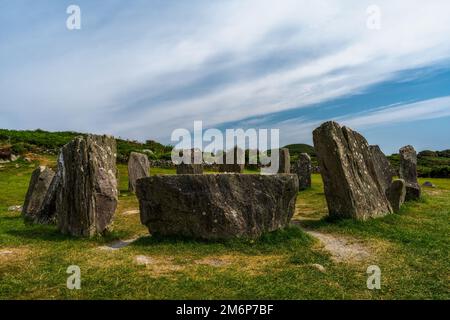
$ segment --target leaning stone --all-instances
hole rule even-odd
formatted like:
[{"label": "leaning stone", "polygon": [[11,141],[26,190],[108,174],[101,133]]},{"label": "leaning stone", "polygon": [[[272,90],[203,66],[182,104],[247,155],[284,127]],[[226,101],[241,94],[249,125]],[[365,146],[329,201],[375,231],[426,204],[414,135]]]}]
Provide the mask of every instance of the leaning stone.
[{"label": "leaning stone", "polygon": [[137,185],[137,194],[140,205],[140,215],[142,224],[146,225],[152,235],[171,236],[181,236],[204,239],[255,238],[260,236],[264,232],[270,232],[288,225],[293,215],[298,188],[298,177],[292,174],[276,175],[239,174],[211,174],[209,175],[177,175],[155,176],[138,180]]},{"label": "leaning stone", "polygon": [[21,211],[23,210],[23,206],[21,205],[16,205],[8,207],[8,211],[22,212]]},{"label": "leaning stone", "polygon": [[28,190],[26,194],[24,204],[22,210],[22,215],[24,219],[27,223],[34,223],[38,222],[40,216],[46,215],[46,206],[44,205],[44,201],[49,190],[49,188],[55,176],[55,172],[51,169],[44,166],[41,166],[33,171],[29,185]]},{"label": "leaning stone", "polygon": [[389,161],[378,145],[369,146],[373,161],[375,172],[377,177],[376,181],[380,183],[380,185],[385,193],[391,186],[392,180],[394,176],[392,168]]},{"label": "leaning stone", "polygon": [[406,184],[404,180],[402,179],[397,179],[399,180],[394,180],[391,184],[390,188],[387,191],[387,196],[390,202],[392,208],[395,213],[398,213],[401,207],[405,201],[406,193]]},{"label": "leaning stone", "polygon": [[311,188],[311,175],[312,169],[311,160],[310,156],[306,153],[300,153],[299,158],[295,164],[291,167],[291,172],[297,174],[299,181],[299,188],[300,190],[304,190],[310,188]]},{"label": "leaning stone", "polygon": [[149,176],[150,164],[147,155],[135,152],[131,152],[129,157],[128,166],[129,191],[129,192],[134,193],[136,189],[136,181],[141,178],[147,177]]},{"label": "leaning stone", "polygon": [[406,183],[406,201],[414,200],[419,199],[421,195],[421,191],[420,186],[417,179],[417,155],[415,150],[412,146],[408,145],[400,149],[400,170],[399,174],[400,178],[404,179]]},{"label": "leaning stone", "polygon": [[112,221],[117,204],[118,196],[116,173],[116,142],[114,137],[89,135],[84,137],[78,137],[63,147],[58,162],[59,172],[62,176],[56,203],[58,229],[63,233],[78,236],[91,236],[102,233],[107,230]]},{"label": "leaning stone", "polygon": [[61,172],[58,171],[53,178],[51,183],[45,196],[42,207],[42,213],[37,216],[36,223],[45,224],[56,224],[56,205],[57,195],[61,186]]},{"label": "leaning stone", "polygon": [[365,138],[358,133],[346,127],[341,127],[338,123],[329,121],[323,124],[313,132],[314,147],[317,153],[324,185],[324,189],[330,216],[342,218],[351,218],[362,220],[383,216],[392,212],[392,208],[378,179],[369,146]]}]

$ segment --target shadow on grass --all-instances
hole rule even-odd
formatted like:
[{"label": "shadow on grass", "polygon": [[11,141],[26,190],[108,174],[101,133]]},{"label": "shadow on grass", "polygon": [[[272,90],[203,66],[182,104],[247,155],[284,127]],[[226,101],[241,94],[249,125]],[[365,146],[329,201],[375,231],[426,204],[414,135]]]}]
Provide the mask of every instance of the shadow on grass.
[{"label": "shadow on grass", "polygon": [[106,231],[103,235],[99,235],[92,237],[78,237],[66,234],[62,234],[56,227],[55,225],[24,225],[22,229],[14,230],[7,230],[5,233],[17,238],[28,240],[36,240],[52,242],[63,242],[67,241],[78,242],[91,242],[97,244],[103,244],[121,239],[127,234],[125,233],[114,231]]},{"label": "shadow on grass", "polygon": [[293,243],[305,245],[308,245],[312,243],[312,238],[296,225],[287,227],[287,228],[266,233],[257,239],[243,238],[224,240],[208,240],[196,238],[180,236],[164,236],[156,234],[142,237],[132,243],[132,246],[172,245],[184,245],[193,246],[200,245],[204,246],[213,245],[220,245],[229,248],[254,248],[283,247],[288,243]]}]

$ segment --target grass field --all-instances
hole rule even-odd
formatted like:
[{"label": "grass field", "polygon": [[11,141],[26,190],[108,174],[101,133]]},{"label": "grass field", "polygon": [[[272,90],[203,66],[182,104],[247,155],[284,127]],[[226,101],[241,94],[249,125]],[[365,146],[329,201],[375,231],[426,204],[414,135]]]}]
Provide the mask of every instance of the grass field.
[{"label": "grass field", "polygon": [[[150,237],[146,228],[140,224],[139,215],[132,210],[138,209],[137,198],[127,192],[127,171],[125,166],[119,165],[121,191],[119,205],[111,232],[104,238],[78,239],[58,234],[54,226],[28,226],[23,223],[19,212],[8,211],[9,206],[22,204],[33,167],[28,163],[21,163],[18,169],[13,163],[0,166],[0,299],[449,299],[450,179],[430,179],[438,188],[425,189],[423,200],[405,205],[400,213],[367,222],[344,221],[329,221],[325,219],[327,210],[320,176],[313,175],[313,188],[299,193],[294,221],[290,228],[266,235],[255,241],[244,240],[212,243],[179,239],[158,239]],[[70,264],[81,267],[81,290],[70,290],[66,288],[67,268]],[[367,277],[366,270],[369,265],[378,265],[381,269],[381,290],[368,290],[366,284]],[[101,247],[120,239],[125,239],[139,238],[128,246],[115,250],[107,250]],[[173,170],[152,169],[152,174],[172,174]],[[304,230],[328,239],[328,246]],[[45,162],[51,165],[54,160],[48,157]]]}]

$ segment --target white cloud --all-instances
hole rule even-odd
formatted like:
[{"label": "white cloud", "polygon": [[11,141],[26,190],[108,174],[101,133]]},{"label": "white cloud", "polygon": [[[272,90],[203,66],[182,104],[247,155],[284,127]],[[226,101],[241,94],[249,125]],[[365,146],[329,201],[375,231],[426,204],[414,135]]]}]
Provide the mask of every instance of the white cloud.
[{"label": "white cloud", "polygon": [[[29,51],[36,46],[65,47],[66,53],[58,57],[49,53],[49,57],[33,57],[30,62],[17,64],[0,75],[0,111],[7,117],[0,118],[0,125],[7,125],[3,122],[15,118],[18,126],[95,131],[104,131],[134,138],[152,137],[166,140],[174,128],[191,126],[195,119],[203,120],[206,125],[213,125],[305,106],[360,92],[369,86],[391,78],[399,71],[432,65],[450,57],[450,24],[446,23],[450,9],[450,1],[376,1],[382,12],[381,31],[371,31],[366,28],[366,9],[371,3],[363,1],[302,1],[236,0],[210,2],[190,8],[188,12],[168,11],[155,20],[134,13],[132,4],[126,13],[127,20],[111,17],[108,24],[94,31],[85,25],[71,48],[66,30],[58,31],[53,22],[48,38],[39,43],[31,35],[17,40],[17,48],[23,48],[26,41],[30,42]],[[236,71],[230,79],[212,90],[199,90],[178,100],[154,99],[160,94],[170,89],[175,93],[203,78],[211,72],[221,73],[229,70]],[[274,58],[285,52],[299,52],[289,67],[270,70],[260,66],[258,76],[250,77],[239,74],[239,68],[249,66],[265,55]],[[14,43],[8,43],[8,52],[14,52]]]}]

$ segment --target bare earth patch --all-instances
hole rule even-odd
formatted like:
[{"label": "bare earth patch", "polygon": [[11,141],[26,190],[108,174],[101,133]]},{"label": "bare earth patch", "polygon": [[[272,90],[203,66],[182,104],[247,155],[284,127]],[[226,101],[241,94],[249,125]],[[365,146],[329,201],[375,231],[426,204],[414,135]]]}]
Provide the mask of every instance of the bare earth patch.
[{"label": "bare earth patch", "polygon": [[222,266],[231,264],[231,260],[223,257],[207,257],[199,260],[195,260],[195,264],[204,265],[208,265],[216,267],[220,267]]},{"label": "bare earth patch", "polygon": [[231,255],[209,256],[194,260],[190,263],[182,264],[176,264],[174,257],[168,256],[151,256],[139,255],[134,257],[134,262],[138,265],[146,266],[146,272],[150,272],[150,276],[156,277],[169,275],[174,272],[180,271],[192,273],[193,272],[198,275],[196,266],[210,266],[216,268],[225,270],[229,268],[236,270],[238,267],[241,272],[243,272],[254,275],[257,274],[261,274],[264,268],[269,265],[280,261],[286,257],[283,256],[249,256],[238,254],[240,255]]},{"label": "bare earth patch", "polygon": [[326,234],[315,231],[305,230],[307,233],[316,238],[324,245],[324,249],[330,252],[333,260],[336,262],[350,262],[354,261],[358,262],[363,261],[369,259],[372,255],[371,250],[361,242],[355,239],[329,234]]},{"label": "bare earth patch", "polygon": [[29,250],[28,248],[1,248],[0,251],[0,263],[16,262],[24,259],[28,256]]},{"label": "bare earth patch", "polygon": [[173,257],[152,257],[143,255],[139,255],[134,258],[135,263],[146,267],[146,271],[148,270],[151,276],[156,277],[168,275],[174,272],[180,271],[184,269],[184,266],[175,264],[173,261]]}]

